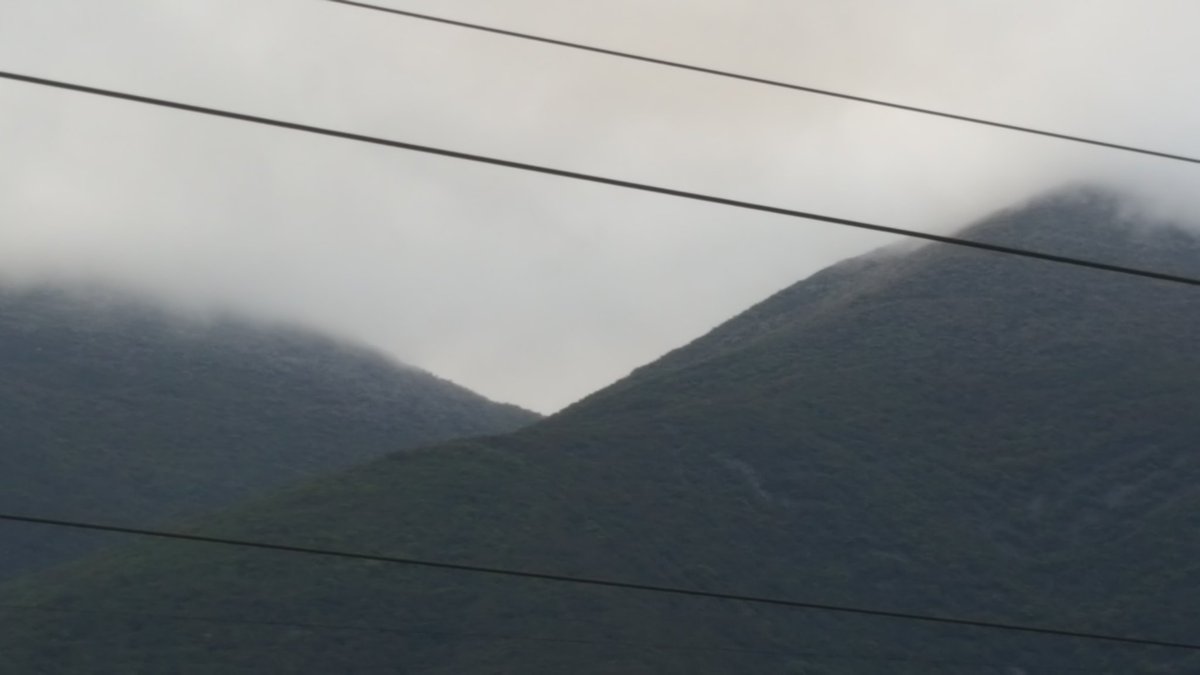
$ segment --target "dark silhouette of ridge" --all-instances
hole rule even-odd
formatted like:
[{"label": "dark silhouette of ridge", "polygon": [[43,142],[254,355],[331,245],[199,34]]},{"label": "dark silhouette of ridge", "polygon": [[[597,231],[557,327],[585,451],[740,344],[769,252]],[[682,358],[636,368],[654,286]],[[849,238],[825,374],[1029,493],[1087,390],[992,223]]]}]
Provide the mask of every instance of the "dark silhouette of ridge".
[{"label": "dark silhouette of ridge", "polygon": [[[397,450],[466,436],[511,431],[538,418],[516,407],[496,404],[453,384],[370,351],[294,328],[267,327],[232,318],[209,321],[184,319],[118,294],[40,288],[0,293],[0,507],[23,512],[103,515],[122,522],[145,523],[199,515],[292,482],[355,465]],[[0,578],[74,557],[102,540],[7,526],[0,529]]]},{"label": "dark silhouette of ridge", "polygon": [[[944,246],[889,250],[838,264],[772,296],[694,341],[551,418],[512,433],[397,454],[223,513],[195,525],[200,533],[359,551],[861,606],[1188,641],[1200,628],[1193,590],[1200,581],[1200,458],[1194,450],[1200,434],[1200,294],[1187,287]],[[1005,673],[1107,672],[1192,673],[1200,662],[1172,654],[807,613],[754,610],[734,603],[673,600],[456,575],[140,542],[129,549],[0,588],[0,602],[165,613],[182,608],[200,615],[518,634],[691,644],[796,653],[834,645],[841,653],[912,655],[883,665],[799,656],[665,652],[410,639],[213,627],[202,654],[187,627],[73,616],[0,615],[21,623],[0,646],[14,665],[71,670],[98,659],[130,670],[154,671],[182,663],[198,672],[218,672],[231,664],[271,672],[397,669],[415,673],[781,673],[948,675],[964,671],[918,660],[975,662]],[[1200,240],[1188,229],[1149,221],[1118,197],[1071,189],[993,214],[967,228],[964,234],[1195,273],[1200,267]]]}]

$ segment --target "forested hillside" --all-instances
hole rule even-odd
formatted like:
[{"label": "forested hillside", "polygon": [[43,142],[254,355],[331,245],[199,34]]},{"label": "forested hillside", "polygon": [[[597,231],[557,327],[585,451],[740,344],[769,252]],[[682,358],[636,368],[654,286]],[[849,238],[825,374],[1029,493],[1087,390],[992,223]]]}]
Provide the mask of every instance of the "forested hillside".
[{"label": "forested hillside", "polygon": [[[300,329],[261,326],[236,319],[204,321],[179,318],[148,304],[117,295],[44,288],[0,293],[0,511],[64,516],[86,514],[122,523],[155,523],[203,513],[293,481],[348,467],[398,450],[454,438],[510,431],[536,419],[536,415],[512,406],[497,404],[427,373]],[[11,525],[0,527],[0,578],[69,558],[100,540]]]},{"label": "forested hillside", "polygon": [[[244,538],[879,608],[1189,641],[1200,629],[1194,590],[1200,581],[1200,414],[1200,292],[1191,287],[933,244],[882,252],[835,266],[777,294],[710,333],[558,415],[512,434],[400,453],[241,507],[195,526],[201,531]],[[708,673],[929,674],[1190,673],[1200,668],[1188,653],[778,608],[195,544],[145,541],[0,589],[3,654],[22,672],[85,672],[97,662],[116,672]],[[1186,230],[1134,218],[1117,198],[1093,189],[1053,194],[975,223],[963,236],[1183,274],[1200,275],[1200,239]]]}]

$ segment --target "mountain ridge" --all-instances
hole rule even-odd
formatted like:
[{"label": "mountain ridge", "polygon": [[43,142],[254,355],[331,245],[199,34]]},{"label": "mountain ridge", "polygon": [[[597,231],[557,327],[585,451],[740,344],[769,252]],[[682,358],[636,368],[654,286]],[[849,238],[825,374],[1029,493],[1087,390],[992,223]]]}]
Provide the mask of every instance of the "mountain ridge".
[{"label": "mountain ridge", "polygon": [[[64,290],[50,286],[0,293],[0,473],[0,507],[9,512],[61,515],[84,511],[120,522],[161,522],[228,505],[259,490],[350,466],[395,450],[463,436],[509,431],[538,417],[514,406],[497,404],[420,369],[400,365],[375,352],[295,328],[269,327],[230,317],[212,321],[187,320],[154,305],[132,301],[119,294]],[[0,561],[0,576],[59,560],[79,547],[58,545],[36,530],[8,528],[8,550],[25,552]],[[76,539],[84,551],[92,538]]]},{"label": "mountain ridge", "polygon": [[[1193,288],[944,246],[927,246],[809,277],[654,365],[538,424],[507,434],[396,454],[323,481],[301,485],[199,524],[200,531],[271,541],[795,598],[817,602],[1186,640],[1200,625],[1187,591],[1199,582],[1200,466],[1193,443],[1200,434],[1200,358],[1188,336],[1200,331],[1200,297]],[[209,653],[199,654],[176,626],[76,618],[39,619],[9,635],[5,647],[16,663],[68,666],[98,657],[135,670],[185,663],[194,672],[216,672],[233,663],[266,672],[403,667],[410,672],[851,673],[960,673],[960,666],[924,663],[925,659],[972,662],[1003,672],[1041,674],[1082,667],[1097,672],[1194,673],[1196,660],[1056,640],[567,588],[418,571],[146,544],[0,589],[0,599],[72,608],[125,608],[379,625],[419,633],[390,643],[364,634],[286,636],[277,632],[213,629]],[[1182,270],[1199,264],[1200,239],[1178,247],[1174,235],[1146,235],[1143,246],[1125,252],[1116,240],[1069,238],[1081,232],[1125,232],[1125,213],[1075,200],[1050,200],[993,215],[991,237],[1006,221],[1034,231],[1049,223],[1076,253],[1165,261]],[[472,643],[419,635],[420,630],[618,639],[756,650],[759,654],[663,653],[482,640]],[[832,642],[842,654],[898,658],[859,662],[822,658]]]},{"label": "mountain ridge", "polygon": [[[1155,270],[1200,277],[1200,238],[1173,220],[1145,219],[1135,198],[1107,185],[1086,183],[1053,190],[976,220],[956,233],[961,238],[1112,264],[1131,266],[1152,262]],[[930,257],[951,256],[989,261],[1003,266],[1005,255],[922,242],[914,246],[904,241],[838,262],[769,296],[695,340],[634,371],[627,377],[598,393],[605,397],[644,376],[682,366],[682,354],[694,365],[720,351],[721,343],[731,343],[739,349],[751,349],[755,340],[768,339],[771,332],[786,331],[806,321],[819,321],[827,313],[915,272],[920,274]],[[1063,208],[1079,212],[1081,217],[1063,222],[1053,216]],[[1182,242],[1188,249],[1188,264],[1168,251]],[[587,404],[589,396],[567,409]],[[1102,241],[1095,240],[1097,232],[1107,236]],[[1033,260],[1034,265],[1056,263]]]}]

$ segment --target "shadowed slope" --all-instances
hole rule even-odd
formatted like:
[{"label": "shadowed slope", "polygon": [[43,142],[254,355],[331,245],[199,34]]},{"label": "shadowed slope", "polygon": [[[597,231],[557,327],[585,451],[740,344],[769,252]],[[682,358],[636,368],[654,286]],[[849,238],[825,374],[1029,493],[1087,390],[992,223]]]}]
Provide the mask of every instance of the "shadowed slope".
[{"label": "shadowed slope", "polygon": [[[1200,580],[1200,540],[1193,535],[1200,506],[1200,416],[1199,294],[1189,288],[932,245],[845,262],[779,293],[707,335],[546,421],[513,434],[398,455],[227,513],[200,528],[234,536],[920,612],[950,614],[1187,640],[1200,628],[1191,591]],[[265,672],[319,671],[669,673],[927,673],[1194,672],[1197,664],[1168,653],[697,601],[242,551],[150,542],[7,589],[3,600],[90,610],[153,611],[391,626],[407,635],[211,626],[201,650],[189,626],[144,620],[12,613],[30,625],[8,637],[5,651],[23,665],[69,668],[96,658],[131,669],[215,672],[234,666]],[[1088,191],[1057,194],[993,217],[968,230],[970,236],[1195,274],[1200,268],[1200,240],[1177,229],[1137,223],[1108,195]],[[690,644],[684,651],[628,646],[530,643],[497,634]],[[712,646],[767,650],[766,654],[704,651]]]},{"label": "shadowed slope", "polygon": [[[490,401],[420,370],[394,363],[376,354],[295,329],[268,328],[233,320],[208,323],[182,320],[124,299],[103,299],[46,289],[0,294],[0,509],[10,512],[69,514],[87,513],[124,522],[155,522],[214,509],[285,483],[354,465],[396,450],[463,436],[510,431],[537,418],[534,414]],[[0,538],[6,554],[0,558],[0,576],[54,562],[86,545],[85,537],[67,542],[37,529],[3,526]]]}]

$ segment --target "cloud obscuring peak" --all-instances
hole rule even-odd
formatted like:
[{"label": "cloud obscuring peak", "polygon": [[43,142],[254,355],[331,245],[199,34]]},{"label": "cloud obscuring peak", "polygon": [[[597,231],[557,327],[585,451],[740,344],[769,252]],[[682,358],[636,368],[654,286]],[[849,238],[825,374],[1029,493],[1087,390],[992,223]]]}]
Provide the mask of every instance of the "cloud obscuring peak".
[{"label": "cloud obscuring peak", "polygon": [[[826,264],[892,241],[883,236],[415,155],[1,82],[0,276],[11,279],[105,280],[195,307],[230,307],[270,318],[308,323],[369,344],[492,396],[549,411],[585,394]],[[947,231],[1066,181],[1099,181],[1133,191],[1165,218],[1194,214],[1197,167],[824,99],[399,19],[322,2],[191,0],[168,3],[11,0],[0,13],[0,60],[7,69],[565,168],[905,227]],[[1200,156],[1200,97],[1186,83],[1200,52],[1193,35],[1200,7],[1190,2],[952,1],[828,0],[800,3],[579,1],[412,1],[404,7],[769,77]]]}]

